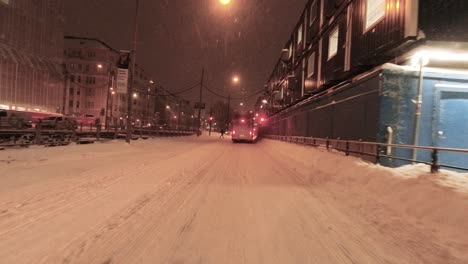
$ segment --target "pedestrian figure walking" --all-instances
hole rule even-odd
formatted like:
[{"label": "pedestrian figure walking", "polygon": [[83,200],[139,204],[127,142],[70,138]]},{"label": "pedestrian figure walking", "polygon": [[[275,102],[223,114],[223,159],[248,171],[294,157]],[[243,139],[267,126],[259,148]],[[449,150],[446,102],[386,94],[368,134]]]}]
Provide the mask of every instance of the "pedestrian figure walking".
[{"label": "pedestrian figure walking", "polygon": [[225,130],[223,127],[220,132],[221,134],[219,138],[223,138],[224,139]]}]

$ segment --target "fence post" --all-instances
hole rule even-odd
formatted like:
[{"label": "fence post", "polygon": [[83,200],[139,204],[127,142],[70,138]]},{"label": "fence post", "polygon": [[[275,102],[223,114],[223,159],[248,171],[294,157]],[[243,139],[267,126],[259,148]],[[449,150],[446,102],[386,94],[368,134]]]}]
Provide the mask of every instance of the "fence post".
[{"label": "fence post", "polygon": [[326,142],[326,147],[328,151],[329,149],[330,145],[329,147],[330,143],[329,139],[327,139]]},{"label": "fence post", "polygon": [[84,131],[83,130],[83,123],[80,123],[80,132]]},{"label": "fence post", "polygon": [[381,147],[380,145],[376,145],[376,164],[380,164],[380,155]]},{"label": "fence post", "polygon": [[36,130],[35,143],[38,145],[42,144],[41,143],[41,133],[42,127],[41,120],[39,120],[38,124],[36,126]]},{"label": "fence post", "polygon": [[100,141],[100,137],[101,127],[99,124],[97,127],[96,125],[96,137],[97,141]]},{"label": "fence post", "polygon": [[76,142],[76,137],[77,139],[76,132],[76,128],[75,125],[72,129],[72,137],[71,141]]},{"label": "fence post", "polygon": [[346,152],[345,152],[347,157],[348,155],[349,157],[350,152],[349,154],[350,146],[350,145],[349,141],[346,141]]},{"label": "fence post", "polygon": [[440,168],[440,166],[438,161],[439,157],[438,153],[438,149],[433,149],[432,154],[432,158],[431,173],[438,173]]}]

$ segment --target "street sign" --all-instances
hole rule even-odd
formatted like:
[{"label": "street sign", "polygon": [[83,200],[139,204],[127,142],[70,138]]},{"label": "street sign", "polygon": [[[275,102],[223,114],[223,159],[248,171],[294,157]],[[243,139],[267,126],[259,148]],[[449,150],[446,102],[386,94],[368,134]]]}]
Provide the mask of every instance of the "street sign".
[{"label": "street sign", "polygon": [[205,103],[201,103],[201,104],[197,102],[197,104],[196,102],[194,108],[197,109],[205,109]]},{"label": "street sign", "polygon": [[130,52],[128,51],[120,51],[119,62],[118,60],[117,79],[117,92],[120,93],[126,93],[128,88],[128,80],[130,56]]}]

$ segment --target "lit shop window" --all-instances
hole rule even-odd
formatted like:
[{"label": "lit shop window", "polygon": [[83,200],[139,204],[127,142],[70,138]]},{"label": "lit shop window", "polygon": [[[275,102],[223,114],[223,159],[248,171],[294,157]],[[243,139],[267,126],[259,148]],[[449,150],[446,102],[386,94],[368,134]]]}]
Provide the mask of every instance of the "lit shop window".
[{"label": "lit shop window", "polygon": [[330,34],[329,41],[328,60],[329,60],[337,54],[338,48],[339,29],[338,27]]},{"label": "lit shop window", "polygon": [[377,24],[385,15],[386,0],[367,0],[366,3],[366,11],[365,32]]}]

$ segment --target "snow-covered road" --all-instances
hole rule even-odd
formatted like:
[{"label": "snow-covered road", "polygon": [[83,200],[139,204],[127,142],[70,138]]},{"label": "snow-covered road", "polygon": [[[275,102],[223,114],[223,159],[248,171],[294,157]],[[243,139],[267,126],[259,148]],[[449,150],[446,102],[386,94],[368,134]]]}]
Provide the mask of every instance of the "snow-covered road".
[{"label": "snow-covered road", "polygon": [[365,164],[356,159],[312,148],[267,140],[254,144],[234,144],[205,136],[201,138],[153,139],[128,145],[118,142],[81,146],[0,151],[0,263],[236,263],[468,263],[468,199],[462,188],[442,187],[443,176],[422,175],[418,177],[405,173]]}]

